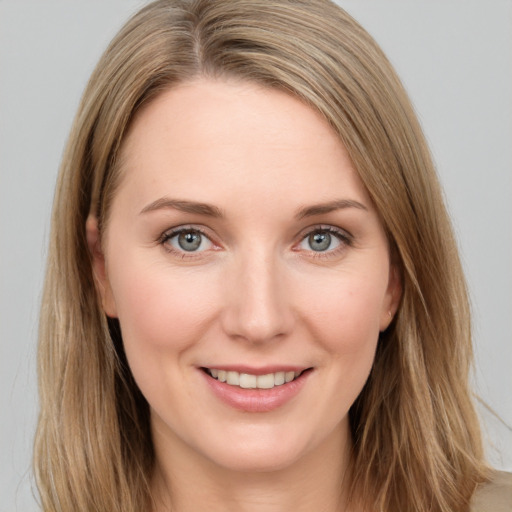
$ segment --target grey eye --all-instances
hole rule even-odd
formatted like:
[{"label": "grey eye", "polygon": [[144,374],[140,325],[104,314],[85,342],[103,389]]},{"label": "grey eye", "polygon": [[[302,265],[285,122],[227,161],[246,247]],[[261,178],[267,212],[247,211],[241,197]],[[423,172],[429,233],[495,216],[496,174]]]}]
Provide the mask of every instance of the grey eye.
[{"label": "grey eye", "polygon": [[310,251],[318,253],[323,252],[329,252],[334,251],[341,246],[348,243],[343,234],[338,234],[330,229],[316,229],[307,234],[301,241],[299,245],[300,249],[306,251]]},{"label": "grey eye", "polygon": [[175,233],[167,238],[167,243],[172,246],[176,250],[182,252],[201,252],[212,247],[212,242],[204,235],[200,231],[192,229],[186,229]]},{"label": "grey eye", "polygon": [[202,240],[202,235],[197,232],[189,231],[191,232],[183,232],[178,235],[178,243],[181,249],[188,251],[196,251],[200,247]]},{"label": "grey eye", "polygon": [[318,252],[325,251],[329,249],[331,245],[332,241],[332,237],[330,233],[326,232],[316,232],[308,235],[308,244],[311,249]]}]

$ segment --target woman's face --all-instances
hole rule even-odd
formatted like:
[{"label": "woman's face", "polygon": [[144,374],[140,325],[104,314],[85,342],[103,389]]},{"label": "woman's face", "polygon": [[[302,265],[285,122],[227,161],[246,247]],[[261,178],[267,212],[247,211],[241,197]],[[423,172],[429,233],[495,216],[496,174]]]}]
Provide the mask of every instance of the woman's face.
[{"label": "woman's face", "polygon": [[[399,284],[390,261],[387,240],[376,212],[342,144],[319,114],[287,94],[248,83],[203,80],[181,85],[162,94],[137,115],[122,149],[122,178],[111,207],[101,253],[95,252],[95,271],[107,315],[119,318],[127,358],[135,379],[150,406],[154,442],[157,450],[172,450],[175,457],[193,458],[236,470],[261,470],[287,467],[321,449],[334,448],[348,432],[348,412],[370,373],[379,335],[388,325],[399,297]],[[87,222],[91,248],[97,236],[94,220]]]}]

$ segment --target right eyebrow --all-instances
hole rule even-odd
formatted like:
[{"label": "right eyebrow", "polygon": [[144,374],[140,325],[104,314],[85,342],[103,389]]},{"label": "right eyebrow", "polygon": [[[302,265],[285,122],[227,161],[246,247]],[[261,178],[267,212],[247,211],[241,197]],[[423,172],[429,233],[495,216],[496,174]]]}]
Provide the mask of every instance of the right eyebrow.
[{"label": "right eyebrow", "polygon": [[224,213],[217,207],[206,203],[162,197],[162,198],[156,200],[146,206],[141,210],[140,214],[162,209],[173,209],[188,213],[203,215],[218,218],[222,218]]}]

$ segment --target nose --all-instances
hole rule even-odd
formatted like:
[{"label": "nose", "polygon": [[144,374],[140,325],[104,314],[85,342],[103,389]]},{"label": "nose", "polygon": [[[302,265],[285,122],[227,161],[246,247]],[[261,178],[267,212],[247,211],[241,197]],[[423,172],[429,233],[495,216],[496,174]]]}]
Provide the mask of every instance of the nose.
[{"label": "nose", "polygon": [[227,293],[222,318],[224,331],[231,337],[245,340],[254,343],[262,343],[287,336],[293,328],[294,318],[293,310],[289,298],[289,288],[286,283],[286,277],[278,260],[270,255],[252,254],[240,260],[232,267],[226,282]]}]

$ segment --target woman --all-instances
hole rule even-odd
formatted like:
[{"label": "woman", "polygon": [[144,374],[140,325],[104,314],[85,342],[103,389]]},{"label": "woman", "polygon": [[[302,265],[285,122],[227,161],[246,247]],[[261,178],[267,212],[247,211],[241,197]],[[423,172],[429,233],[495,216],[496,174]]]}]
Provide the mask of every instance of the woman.
[{"label": "woman", "polygon": [[323,1],[160,1],[145,7],[127,23],[108,48],[89,82],[65,153],[56,195],[40,337],[41,413],[36,444],[35,466],[44,510],[231,510],[372,510],[463,511],[491,489],[474,490],[492,476],[484,463],[479,430],[468,387],[471,347],[467,295],[453,237],[427,147],[403,88],[381,51],[363,29],[336,5]]}]

